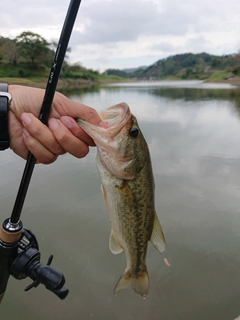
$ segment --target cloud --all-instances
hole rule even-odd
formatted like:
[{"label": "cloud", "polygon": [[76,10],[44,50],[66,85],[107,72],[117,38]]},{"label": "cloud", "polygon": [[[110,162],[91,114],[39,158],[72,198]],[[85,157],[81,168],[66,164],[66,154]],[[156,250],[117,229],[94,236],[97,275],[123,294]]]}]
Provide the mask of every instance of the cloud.
[{"label": "cloud", "polygon": [[122,1],[116,0],[114,1],[100,1],[84,8],[82,14],[87,17],[91,17],[91,20],[86,21],[86,26],[79,40],[80,43],[106,43],[126,41],[135,41],[143,31],[150,30],[157,17],[155,6],[152,2],[147,3],[139,0],[136,4],[136,0]]},{"label": "cloud", "polygon": [[4,23],[2,23],[1,29],[12,28],[16,28],[29,26],[34,28],[37,27],[44,27],[46,28],[50,25],[59,24],[63,19],[66,13],[67,8],[68,4],[63,1],[52,0],[51,2],[46,0],[41,1],[37,0],[29,2],[29,0],[14,0],[12,1],[6,1],[1,4],[2,9],[1,12],[1,19],[4,18]]},{"label": "cloud", "polygon": [[82,14],[85,17],[91,17],[91,20],[86,18],[84,23],[85,25],[81,32],[81,38],[79,35],[79,43],[101,43],[135,41],[142,36],[157,35],[177,35],[184,34],[188,29],[187,19],[183,19],[186,15],[185,11],[181,13],[181,20],[176,18],[177,13],[173,11],[171,7],[167,7],[163,12],[159,11],[157,3],[152,1],[130,0],[127,1],[116,0],[112,1],[100,1],[84,8]]},{"label": "cloud", "polygon": [[[84,66],[99,69],[111,67],[134,67],[153,63],[159,59],[178,53],[191,52],[206,52],[214,54],[224,54],[236,52],[240,49],[239,31],[240,27],[240,0],[203,0],[199,1],[183,0],[83,0],[78,14],[70,42],[72,51],[69,55],[71,62],[81,61]],[[0,18],[1,24],[0,35],[13,38],[23,31],[29,30],[38,33],[50,41],[59,39],[60,33],[69,3],[65,0],[12,0],[1,4]]]},{"label": "cloud", "polygon": [[158,43],[156,43],[152,45],[149,46],[149,49],[155,51],[160,52],[158,51],[165,52],[172,52],[176,50],[176,46],[175,46],[172,44],[168,42],[164,41]]}]

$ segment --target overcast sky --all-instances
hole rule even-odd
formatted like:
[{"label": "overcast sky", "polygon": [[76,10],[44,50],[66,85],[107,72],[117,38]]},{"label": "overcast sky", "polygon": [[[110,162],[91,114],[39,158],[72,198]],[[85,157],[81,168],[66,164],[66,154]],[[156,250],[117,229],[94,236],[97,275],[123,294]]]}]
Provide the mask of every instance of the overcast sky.
[{"label": "overcast sky", "polygon": [[[152,64],[158,60],[175,54],[189,52],[196,53],[205,52],[220,55],[239,52],[240,48],[240,0],[82,0],[70,42],[71,51],[68,62],[73,63],[78,62],[86,67],[101,71],[110,68],[126,68]],[[22,32],[29,30],[39,34],[49,41],[58,40],[70,0],[11,0],[1,2],[0,19],[1,23],[0,36],[13,38]]]}]

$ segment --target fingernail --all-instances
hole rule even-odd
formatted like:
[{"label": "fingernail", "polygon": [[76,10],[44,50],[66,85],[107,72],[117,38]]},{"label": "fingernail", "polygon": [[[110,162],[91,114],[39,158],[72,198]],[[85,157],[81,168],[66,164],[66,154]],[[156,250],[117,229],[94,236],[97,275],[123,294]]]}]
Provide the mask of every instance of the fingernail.
[{"label": "fingernail", "polygon": [[62,116],[61,118],[61,122],[68,128],[70,129],[75,123],[75,120],[67,116]]},{"label": "fingernail", "polygon": [[26,138],[27,137],[29,136],[29,132],[24,128],[23,129],[23,134]]},{"label": "fingernail", "polygon": [[31,120],[31,118],[25,113],[24,112],[21,116],[21,119],[24,126],[26,126],[30,124]]},{"label": "fingernail", "polygon": [[59,125],[58,121],[55,119],[50,119],[48,123],[49,125],[49,127],[51,130],[55,130]]}]

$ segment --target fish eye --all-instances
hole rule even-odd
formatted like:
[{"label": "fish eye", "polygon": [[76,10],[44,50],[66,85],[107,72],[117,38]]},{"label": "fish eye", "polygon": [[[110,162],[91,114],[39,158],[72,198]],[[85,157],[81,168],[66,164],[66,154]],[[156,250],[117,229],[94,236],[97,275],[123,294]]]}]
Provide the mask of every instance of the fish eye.
[{"label": "fish eye", "polygon": [[129,130],[129,133],[131,137],[136,138],[137,137],[139,132],[138,128],[133,126],[133,128],[132,126]]}]

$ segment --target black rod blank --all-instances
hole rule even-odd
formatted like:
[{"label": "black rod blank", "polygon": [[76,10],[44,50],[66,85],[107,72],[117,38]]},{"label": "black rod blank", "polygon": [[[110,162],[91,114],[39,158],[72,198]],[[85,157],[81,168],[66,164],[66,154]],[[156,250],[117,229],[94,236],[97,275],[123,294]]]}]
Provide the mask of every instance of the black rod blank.
[{"label": "black rod blank", "polygon": [[[58,44],[53,61],[48,80],[44,97],[40,112],[39,117],[42,123],[47,124],[47,122],[52,103],[56,89],[61,70],[64,59],[72,31],[81,1],[82,0],[71,0],[62,30]],[[30,182],[34,167],[36,163],[36,159],[30,151],[28,157],[25,167],[14,206],[10,220],[10,222],[15,224],[19,221],[22,209]]]}]

